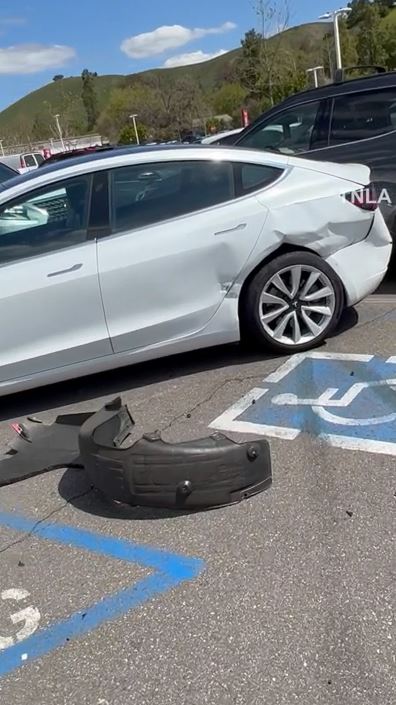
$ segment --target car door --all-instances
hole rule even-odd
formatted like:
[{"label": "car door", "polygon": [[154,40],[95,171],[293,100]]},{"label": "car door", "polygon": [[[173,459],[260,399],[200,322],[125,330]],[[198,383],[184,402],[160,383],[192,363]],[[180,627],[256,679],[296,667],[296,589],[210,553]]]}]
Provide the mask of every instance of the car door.
[{"label": "car door", "polygon": [[91,176],[79,176],[52,184],[1,204],[0,209],[0,309],[1,333],[0,356],[0,383],[112,353],[105,321],[98,279],[95,241],[88,239],[88,216],[91,186]]},{"label": "car door", "polygon": [[115,352],[136,349],[193,334],[204,329],[218,309],[257,241],[266,220],[266,210],[253,196],[235,199],[234,166],[226,161],[212,161],[208,160],[162,162],[118,168],[111,172],[112,214],[113,235],[98,241],[98,258],[101,288],[110,335]]}]

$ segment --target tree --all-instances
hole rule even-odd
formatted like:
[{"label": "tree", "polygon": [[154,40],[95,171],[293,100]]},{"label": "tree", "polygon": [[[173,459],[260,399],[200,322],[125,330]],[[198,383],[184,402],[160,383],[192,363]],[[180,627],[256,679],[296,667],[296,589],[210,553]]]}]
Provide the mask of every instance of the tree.
[{"label": "tree", "polygon": [[226,114],[232,116],[242,108],[246,97],[246,90],[238,83],[228,83],[219,88],[211,97],[211,101],[215,114]]},{"label": "tree", "polygon": [[32,134],[32,140],[37,141],[48,139],[49,133],[50,135],[50,130],[48,122],[44,117],[42,113],[36,115],[33,122],[31,136]]},{"label": "tree", "polygon": [[[246,33],[245,37],[242,41],[242,55],[239,65],[239,78],[241,85],[246,88],[249,98],[255,101],[263,101],[272,106],[275,100],[275,95],[286,73],[290,71],[288,55],[289,51],[285,53],[284,32],[288,25],[289,17],[289,0],[255,0],[255,9],[258,20],[259,30],[253,29]],[[284,65],[286,60],[288,66]]]},{"label": "tree", "polygon": [[347,4],[351,11],[348,16],[347,20],[347,24],[348,28],[352,28],[360,22],[362,14],[367,4],[367,0],[353,0]]},{"label": "tree", "polygon": [[383,45],[387,55],[387,67],[391,69],[396,69],[396,35],[393,22],[385,20],[386,21],[382,21],[382,31]]},{"label": "tree", "polygon": [[381,24],[381,15],[377,5],[367,3],[362,12],[357,31],[357,40],[356,38],[358,60],[360,65],[381,65],[386,64],[388,59],[386,49],[384,43],[384,33]]},{"label": "tree", "polygon": [[150,76],[146,83],[150,89],[158,108],[151,116],[150,120],[144,123],[161,130],[173,131],[173,135],[180,135],[186,129],[191,129],[193,121],[198,121],[203,125],[206,117],[210,112],[201,87],[199,83],[187,78],[176,80],[171,76],[159,72]]},{"label": "tree", "polygon": [[[120,132],[118,139],[118,143],[124,145],[137,143],[135,130],[133,125],[129,124],[124,126]],[[144,125],[139,123],[137,126],[137,130],[140,143],[147,139],[148,132]]]},{"label": "tree", "polygon": [[140,123],[151,126],[155,121],[160,110],[158,100],[152,90],[145,86],[139,84],[125,88],[118,88],[112,91],[105,107],[98,120],[98,128],[108,136],[112,140],[116,140],[124,127],[131,123],[129,116],[132,114],[138,114]]},{"label": "tree", "polygon": [[393,8],[394,4],[394,0],[352,0],[348,5],[351,10],[348,17],[348,27],[351,28],[357,26],[361,22],[364,17],[366,10],[370,7],[375,9],[381,18],[386,17]]},{"label": "tree", "polygon": [[225,126],[222,120],[218,119],[220,118],[212,117],[214,118],[209,118],[205,123],[206,131],[209,133],[215,133],[225,129]]},{"label": "tree", "polygon": [[262,37],[254,28],[246,32],[244,39],[241,41],[242,51],[241,59],[238,64],[238,72],[240,83],[246,90],[252,99],[261,97],[263,90],[263,79],[260,65]]},{"label": "tree", "polygon": [[58,74],[54,76],[53,79],[54,82],[57,82],[63,79],[64,79],[64,75]]},{"label": "tree", "polygon": [[282,35],[288,26],[290,15],[289,0],[256,0],[256,14],[258,18],[262,40],[260,44],[260,67],[264,74],[264,78],[266,86],[266,93],[272,106],[274,103],[274,84],[277,80],[281,66],[283,43],[284,38]]},{"label": "tree", "polygon": [[381,16],[384,17],[393,9],[394,5],[394,0],[373,0],[375,5],[378,9]]},{"label": "tree", "polygon": [[190,79],[181,79],[176,82],[170,105],[172,110],[171,117],[171,123],[175,126],[177,134],[180,136],[185,129],[191,129],[194,122],[198,122],[203,125],[206,117],[210,111],[205,101],[201,87],[197,83]]},{"label": "tree", "polygon": [[97,77],[97,73],[91,73],[88,69],[84,69],[81,75],[82,81],[82,92],[81,94],[84,107],[86,113],[87,127],[88,132],[94,129],[98,115],[98,108],[97,97],[95,87],[95,78]]}]

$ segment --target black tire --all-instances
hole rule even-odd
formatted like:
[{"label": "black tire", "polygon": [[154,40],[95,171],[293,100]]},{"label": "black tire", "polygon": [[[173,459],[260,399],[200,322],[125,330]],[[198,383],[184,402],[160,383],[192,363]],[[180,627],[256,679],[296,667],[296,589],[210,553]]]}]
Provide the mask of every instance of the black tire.
[{"label": "black tire", "polygon": [[[304,251],[295,251],[280,255],[262,266],[252,279],[244,293],[240,305],[240,316],[241,338],[243,343],[254,343],[262,348],[270,349],[282,353],[293,353],[302,352],[316,347],[332,333],[338,324],[345,305],[345,298],[343,286],[339,278],[330,266],[318,255]],[[322,332],[309,342],[287,344],[274,339],[264,328],[260,319],[260,298],[265,287],[273,276],[282,270],[294,265],[298,265],[311,267],[325,275],[330,282],[334,296],[334,308],[331,317]]]}]

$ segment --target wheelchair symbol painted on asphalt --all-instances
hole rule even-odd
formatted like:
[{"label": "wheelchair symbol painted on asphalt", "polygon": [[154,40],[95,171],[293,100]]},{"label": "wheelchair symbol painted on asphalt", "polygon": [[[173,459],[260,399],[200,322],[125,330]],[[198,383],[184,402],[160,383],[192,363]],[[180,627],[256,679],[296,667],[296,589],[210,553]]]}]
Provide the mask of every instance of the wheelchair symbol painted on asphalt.
[{"label": "wheelchair symbol painted on asphalt", "polygon": [[302,432],[310,433],[333,445],[347,449],[396,455],[396,356],[383,360],[371,355],[336,354],[328,353],[305,353],[294,356],[266,378],[262,387],[254,389],[213,422],[210,426],[219,430],[264,435],[293,440]]}]

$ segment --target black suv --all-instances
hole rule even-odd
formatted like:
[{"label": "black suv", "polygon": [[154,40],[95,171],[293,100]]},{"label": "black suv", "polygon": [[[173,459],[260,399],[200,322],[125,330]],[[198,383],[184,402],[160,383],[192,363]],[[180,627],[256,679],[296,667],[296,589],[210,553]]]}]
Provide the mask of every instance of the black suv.
[{"label": "black suv", "polygon": [[[270,150],[311,159],[343,163],[350,162],[367,164],[372,170],[372,177],[385,219],[396,243],[396,71],[387,72],[380,67],[352,67],[337,73],[334,83],[299,93],[290,97],[265,113],[236,137],[233,143],[234,147],[241,147]],[[376,74],[347,80],[346,71],[360,68],[374,69]]]}]

